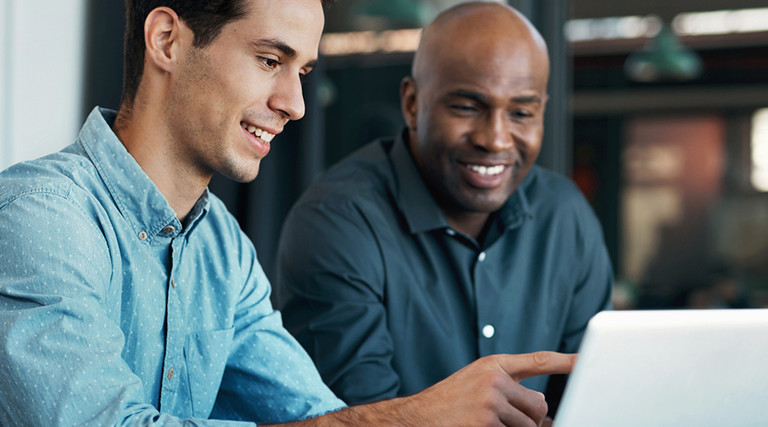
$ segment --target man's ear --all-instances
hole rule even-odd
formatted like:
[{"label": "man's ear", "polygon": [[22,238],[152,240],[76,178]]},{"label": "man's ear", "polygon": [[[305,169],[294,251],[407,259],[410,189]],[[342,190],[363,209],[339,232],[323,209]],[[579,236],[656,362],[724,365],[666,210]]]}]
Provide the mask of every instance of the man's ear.
[{"label": "man's ear", "polygon": [[183,24],[175,11],[167,7],[158,7],[151,11],[146,18],[144,27],[145,43],[146,50],[145,55],[145,59],[164,71],[170,71],[178,60],[182,49],[181,43],[182,29]]},{"label": "man's ear", "polygon": [[415,130],[417,123],[417,112],[418,108],[417,95],[417,89],[416,81],[411,77],[409,76],[404,78],[401,82],[400,92],[402,113],[407,127],[411,130]]}]

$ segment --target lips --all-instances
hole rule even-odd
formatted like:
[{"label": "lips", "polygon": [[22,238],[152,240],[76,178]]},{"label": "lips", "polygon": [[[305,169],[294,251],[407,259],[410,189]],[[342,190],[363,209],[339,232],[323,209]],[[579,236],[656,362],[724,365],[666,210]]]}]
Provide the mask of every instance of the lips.
[{"label": "lips", "polygon": [[265,130],[252,124],[242,121],[241,120],[240,125],[246,135],[251,143],[251,145],[262,158],[267,155],[270,149],[270,143],[277,134]]},{"label": "lips", "polygon": [[512,170],[512,166],[504,164],[487,164],[471,163],[461,163],[461,173],[465,180],[472,186],[478,188],[489,189],[498,187],[502,185],[508,180]]},{"label": "lips", "polygon": [[497,165],[491,166],[477,165],[467,164],[466,167],[472,171],[484,176],[493,176],[502,173],[505,168],[505,165]]},{"label": "lips", "polygon": [[266,143],[270,143],[275,136],[276,135],[267,131],[242,121],[240,124],[242,128],[246,130],[250,133],[261,139]]}]

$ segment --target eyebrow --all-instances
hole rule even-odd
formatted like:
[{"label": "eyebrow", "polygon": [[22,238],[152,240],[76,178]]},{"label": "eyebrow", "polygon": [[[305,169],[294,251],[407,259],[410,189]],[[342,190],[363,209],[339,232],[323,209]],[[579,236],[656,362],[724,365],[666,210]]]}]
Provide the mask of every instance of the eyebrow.
[{"label": "eyebrow", "polygon": [[[297,57],[297,51],[293,48],[284,42],[278,39],[261,39],[250,44],[256,48],[265,49],[276,49],[283,53],[286,56],[292,59]],[[304,67],[311,69],[315,68],[317,64],[317,59],[313,59],[305,64]]]},{"label": "eyebrow", "polygon": [[[459,97],[468,99],[477,102],[484,103],[488,103],[488,96],[484,95],[480,93],[464,89],[459,89],[448,92],[447,95],[451,97]],[[520,103],[541,103],[541,98],[537,95],[525,95],[521,96],[515,96],[510,99],[511,102]]]},{"label": "eyebrow", "polygon": [[464,98],[481,103],[485,103],[487,99],[487,96],[480,94],[480,93],[463,89],[457,89],[447,93],[447,97],[455,97]]}]

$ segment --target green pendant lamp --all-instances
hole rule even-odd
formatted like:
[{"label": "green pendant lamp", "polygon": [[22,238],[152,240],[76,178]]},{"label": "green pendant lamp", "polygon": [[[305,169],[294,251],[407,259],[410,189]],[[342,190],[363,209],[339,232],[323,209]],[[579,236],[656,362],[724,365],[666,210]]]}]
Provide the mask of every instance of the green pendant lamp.
[{"label": "green pendant lamp", "polygon": [[630,79],[641,82],[677,81],[693,80],[702,73],[702,62],[696,53],[684,47],[679,41],[672,27],[664,20],[658,34],[648,42],[644,48],[630,54],[625,63],[625,72]]}]

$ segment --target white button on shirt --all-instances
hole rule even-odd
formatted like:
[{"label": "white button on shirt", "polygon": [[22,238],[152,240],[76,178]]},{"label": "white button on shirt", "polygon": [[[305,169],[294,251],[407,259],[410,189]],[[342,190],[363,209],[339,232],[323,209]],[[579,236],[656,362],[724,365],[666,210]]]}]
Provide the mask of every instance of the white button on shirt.
[{"label": "white button on shirt", "polygon": [[448,228],[447,230],[446,228],[446,234],[450,236],[454,236],[456,235],[456,231],[452,229]]},{"label": "white button on shirt", "polygon": [[485,338],[490,338],[494,336],[495,330],[494,326],[488,324],[482,327],[482,333]]},{"label": "white button on shirt", "polygon": [[484,252],[480,252],[478,256],[478,261],[483,262],[486,258],[486,253]]}]

